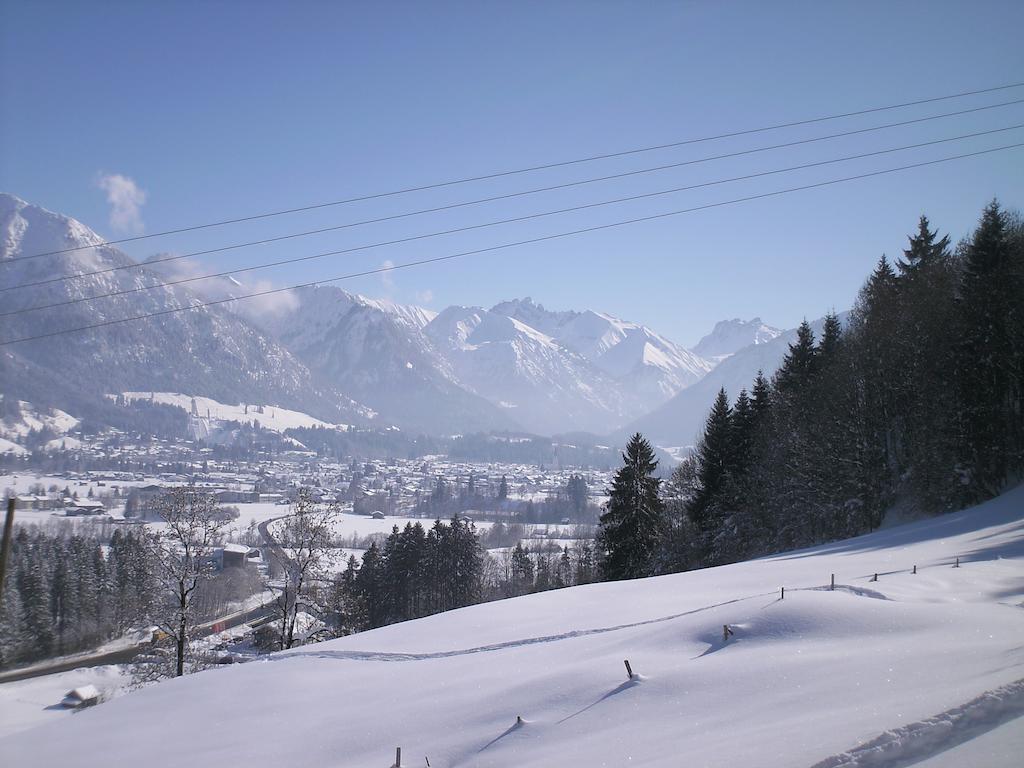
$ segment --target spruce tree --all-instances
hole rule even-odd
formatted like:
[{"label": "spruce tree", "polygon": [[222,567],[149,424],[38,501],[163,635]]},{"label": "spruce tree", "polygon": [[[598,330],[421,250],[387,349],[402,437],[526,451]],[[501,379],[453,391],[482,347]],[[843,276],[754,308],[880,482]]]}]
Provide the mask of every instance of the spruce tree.
[{"label": "spruce tree", "polygon": [[805,390],[814,375],[817,351],[813,331],[805,318],[797,329],[797,339],[789,345],[789,349],[780,368],[775,376],[775,388],[784,398],[790,398]]},{"label": "spruce tree", "polygon": [[919,220],[918,234],[909,237],[910,248],[903,250],[904,257],[896,262],[901,276],[906,277],[923,268],[927,268],[934,263],[948,255],[950,240],[948,235],[936,240],[938,232],[929,230],[929,222],[926,216],[922,215]]},{"label": "spruce tree", "polygon": [[719,391],[706,422],[703,435],[697,449],[697,489],[687,508],[691,521],[701,530],[706,530],[710,522],[714,505],[719,500],[724,489],[727,475],[734,456],[733,449],[733,434],[732,411],[724,388]]},{"label": "spruce tree", "polygon": [[627,444],[622,466],[613,479],[605,512],[601,515],[597,543],[602,577],[607,580],[614,580],[644,577],[652,574],[655,550],[662,536],[665,525],[662,502],[659,493],[660,480],[653,475],[658,463],[650,443],[637,432]]},{"label": "spruce tree", "polygon": [[959,308],[959,342],[957,346],[957,369],[961,402],[963,459],[970,472],[968,487],[976,499],[996,494],[1007,478],[1014,449],[1012,437],[1020,420],[1020,382],[1015,376],[1014,356],[1019,327],[1024,318],[1020,314],[1022,285],[1013,261],[1006,217],[998,203],[994,201],[986,207],[964,256]]}]

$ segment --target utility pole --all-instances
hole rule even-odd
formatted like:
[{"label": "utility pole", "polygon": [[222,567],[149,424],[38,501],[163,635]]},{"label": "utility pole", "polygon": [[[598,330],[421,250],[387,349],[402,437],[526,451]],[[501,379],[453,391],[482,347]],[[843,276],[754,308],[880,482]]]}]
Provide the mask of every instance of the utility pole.
[{"label": "utility pole", "polygon": [[2,544],[0,544],[0,597],[2,597],[7,564],[13,527],[16,498],[12,495],[8,500],[4,529],[3,531]]}]

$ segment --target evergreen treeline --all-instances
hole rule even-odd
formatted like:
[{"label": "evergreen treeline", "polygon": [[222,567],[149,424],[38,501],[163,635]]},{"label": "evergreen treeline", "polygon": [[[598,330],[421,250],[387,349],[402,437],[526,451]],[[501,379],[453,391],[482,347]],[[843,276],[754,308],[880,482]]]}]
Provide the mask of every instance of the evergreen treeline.
[{"label": "evergreen treeline", "polygon": [[419,523],[408,523],[401,531],[396,525],[383,544],[372,543],[358,562],[354,555],[349,557],[346,569],[333,580],[329,597],[330,607],[342,634],[347,634],[491,600],[592,582],[596,574],[595,552],[586,540],[571,549],[550,543],[533,551],[518,541],[523,527],[498,524],[488,533],[488,541],[507,533],[517,538],[515,544],[499,556],[485,551],[473,523],[455,517],[449,523],[436,521],[428,531]]},{"label": "evergreen treeline", "polygon": [[581,540],[576,542],[572,550],[549,543],[538,548],[523,547],[519,542],[512,548],[495,585],[494,594],[496,598],[515,596],[589,583],[595,580],[597,571],[594,550],[589,541]]},{"label": "evergreen treeline", "polygon": [[1024,462],[1022,383],[1024,371],[1024,226],[995,202],[986,207],[974,234],[951,250],[948,236],[940,237],[924,216],[895,265],[883,257],[866,282],[844,328],[835,314],[828,315],[817,338],[805,321],[780,368],[769,382],[762,375],[732,403],[722,390],[713,405],[695,455],[675,470],[666,490],[673,528],[658,568],[677,569],[719,564],[860,534],[880,526],[885,511],[897,503],[932,514],[951,510],[994,496],[1019,476]]},{"label": "evergreen treeline", "polygon": [[334,579],[331,602],[344,632],[353,632],[432,614],[477,603],[482,599],[484,554],[472,523],[454,517],[448,524],[437,520],[427,532],[420,523],[407,524],[402,531],[395,527],[381,547],[374,543],[363,553],[361,564],[351,555],[346,570]]},{"label": "evergreen treeline", "polygon": [[63,535],[21,527],[13,538],[0,615],[0,667],[29,662],[92,648],[139,624],[151,611],[157,593],[143,541],[132,532],[115,531],[105,548],[98,537],[77,534]]}]

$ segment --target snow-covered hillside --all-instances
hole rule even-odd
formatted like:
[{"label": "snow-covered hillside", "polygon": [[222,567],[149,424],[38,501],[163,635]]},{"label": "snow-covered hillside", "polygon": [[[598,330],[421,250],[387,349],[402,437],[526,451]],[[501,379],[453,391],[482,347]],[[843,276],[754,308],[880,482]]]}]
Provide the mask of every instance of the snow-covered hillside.
[{"label": "snow-covered hillside", "polygon": [[[210,398],[177,393],[159,392],[125,392],[120,395],[128,402],[139,400],[178,407],[193,415],[215,420],[230,421],[252,425],[258,423],[265,429],[280,432],[295,428],[335,428],[346,429],[348,425],[325,422],[302,412],[265,404],[225,404]],[[373,417],[372,411],[365,416]]]},{"label": "snow-covered hillside", "polygon": [[[6,284],[28,286],[5,296],[5,310],[24,311],[4,317],[1,336],[6,341],[54,333],[58,335],[5,346],[0,354],[0,385],[6,394],[61,408],[79,417],[95,414],[105,393],[123,390],[184,390],[223,400],[275,401],[329,419],[360,419],[359,406],[328,383],[319,382],[288,350],[224,307],[199,307],[199,296],[181,286],[160,286],[158,275],[141,266],[80,222],[0,192],[0,256]],[[120,318],[140,318],[151,313],[155,317],[106,326],[101,325]],[[60,333],[65,330],[100,324],[88,333]],[[53,253],[42,258],[24,258],[43,253]]]},{"label": "snow-covered hillside", "polygon": [[[65,434],[78,425],[79,419],[57,408],[37,409],[32,403],[23,400],[17,401],[11,400],[4,404],[5,415],[0,418],[0,437],[15,440],[23,438],[33,431],[47,430],[59,435]],[[0,402],[5,397],[0,393]]]},{"label": "snow-covered hillside", "polygon": [[[482,605],[274,655],[268,659],[164,683],[0,741],[0,752],[11,765],[243,765],[390,766],[397,746],[403,747],[403,765],[540,767],[556,765],[617,766],[905,766],[925,759],[931,768],[1004,766],[1024,723],[1024,486],[965,512],[889,529],[840,543],[719,568],[638,581],[590,585]],[[622,660],[629,659],[636,676],[627,680]],[[726,642],[723,624],[735,632]]]},{"label": "snow-covered hillside", "polygon": [[319,286],[292,291],[293,305],[284,311],[261,318],[260,324],[311,368],[381,414],[381,419],[409,430],[440,434],[510,428],[518,425],[500,407],[465,389],[453,376],[450,364],[437,352],[423,330],[437,315],[426,309],[355,295],[333,286]]}]

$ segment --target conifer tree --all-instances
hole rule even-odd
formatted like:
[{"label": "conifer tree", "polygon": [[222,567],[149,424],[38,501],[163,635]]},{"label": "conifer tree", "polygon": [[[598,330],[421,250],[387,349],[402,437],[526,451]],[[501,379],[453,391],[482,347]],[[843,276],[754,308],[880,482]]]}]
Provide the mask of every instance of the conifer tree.
[{"label": "conifer tree", "polygon": [[804,319],[798,328],[796,341],[789,345],[789,349],[778,372],[775,377],[775,388],[779,394],[786,398],[793,396],[797,393],[804,391],[810,382],[814,372],[817,352],[814,335],[809,323]]},{"label": "conifer tree", "polygon": [[688,506],[688,514],[699,529],[705,530],[709,524],[715,502],[721,499],[730,465],[734,457],[732,412],[727,395],[723,387],[719,392],[705,424],[704,433],[697,449],[697,474],[698,484],[693,498]]},{"label": "conifer tree", "polygon": [[962,420],[962,456],[970,472],[968,487],[976,499],[997,493],[1006,479],[1014,449],[1012,438],[1020,421],[1020,382],[1016,379],[1014,362],[1016,342],[1024,316],[1020,315],[1022,286],[1019,273],[1014,264],[1006,217],[995,200],[986,207],[964,255],[959,307],[959,343],[956,348]]},{"label": "conifer tree", "polygon": [[929,230],[929,222],[926,216],[922,215],[919,220],[918,234],[909,236],[910,247],[903,251],[904,257],[896,262],[902,277],[908,276],[923,268],[926,269],[937,261],[948,255],[950,240],[948,235],[937,240],[938,230],[933,231]]},{"label": "conifer tree", "polygon": [[659,493],[660,480],[653,475],[658,464],[652,446],[637,432],[630,440],[623,455],[623,465],[614,476],[605,512],[601,515],[597,543],[602,577],[607,580],[638,578],[653,574],[654,554],[665,528],[662,502]]}]

